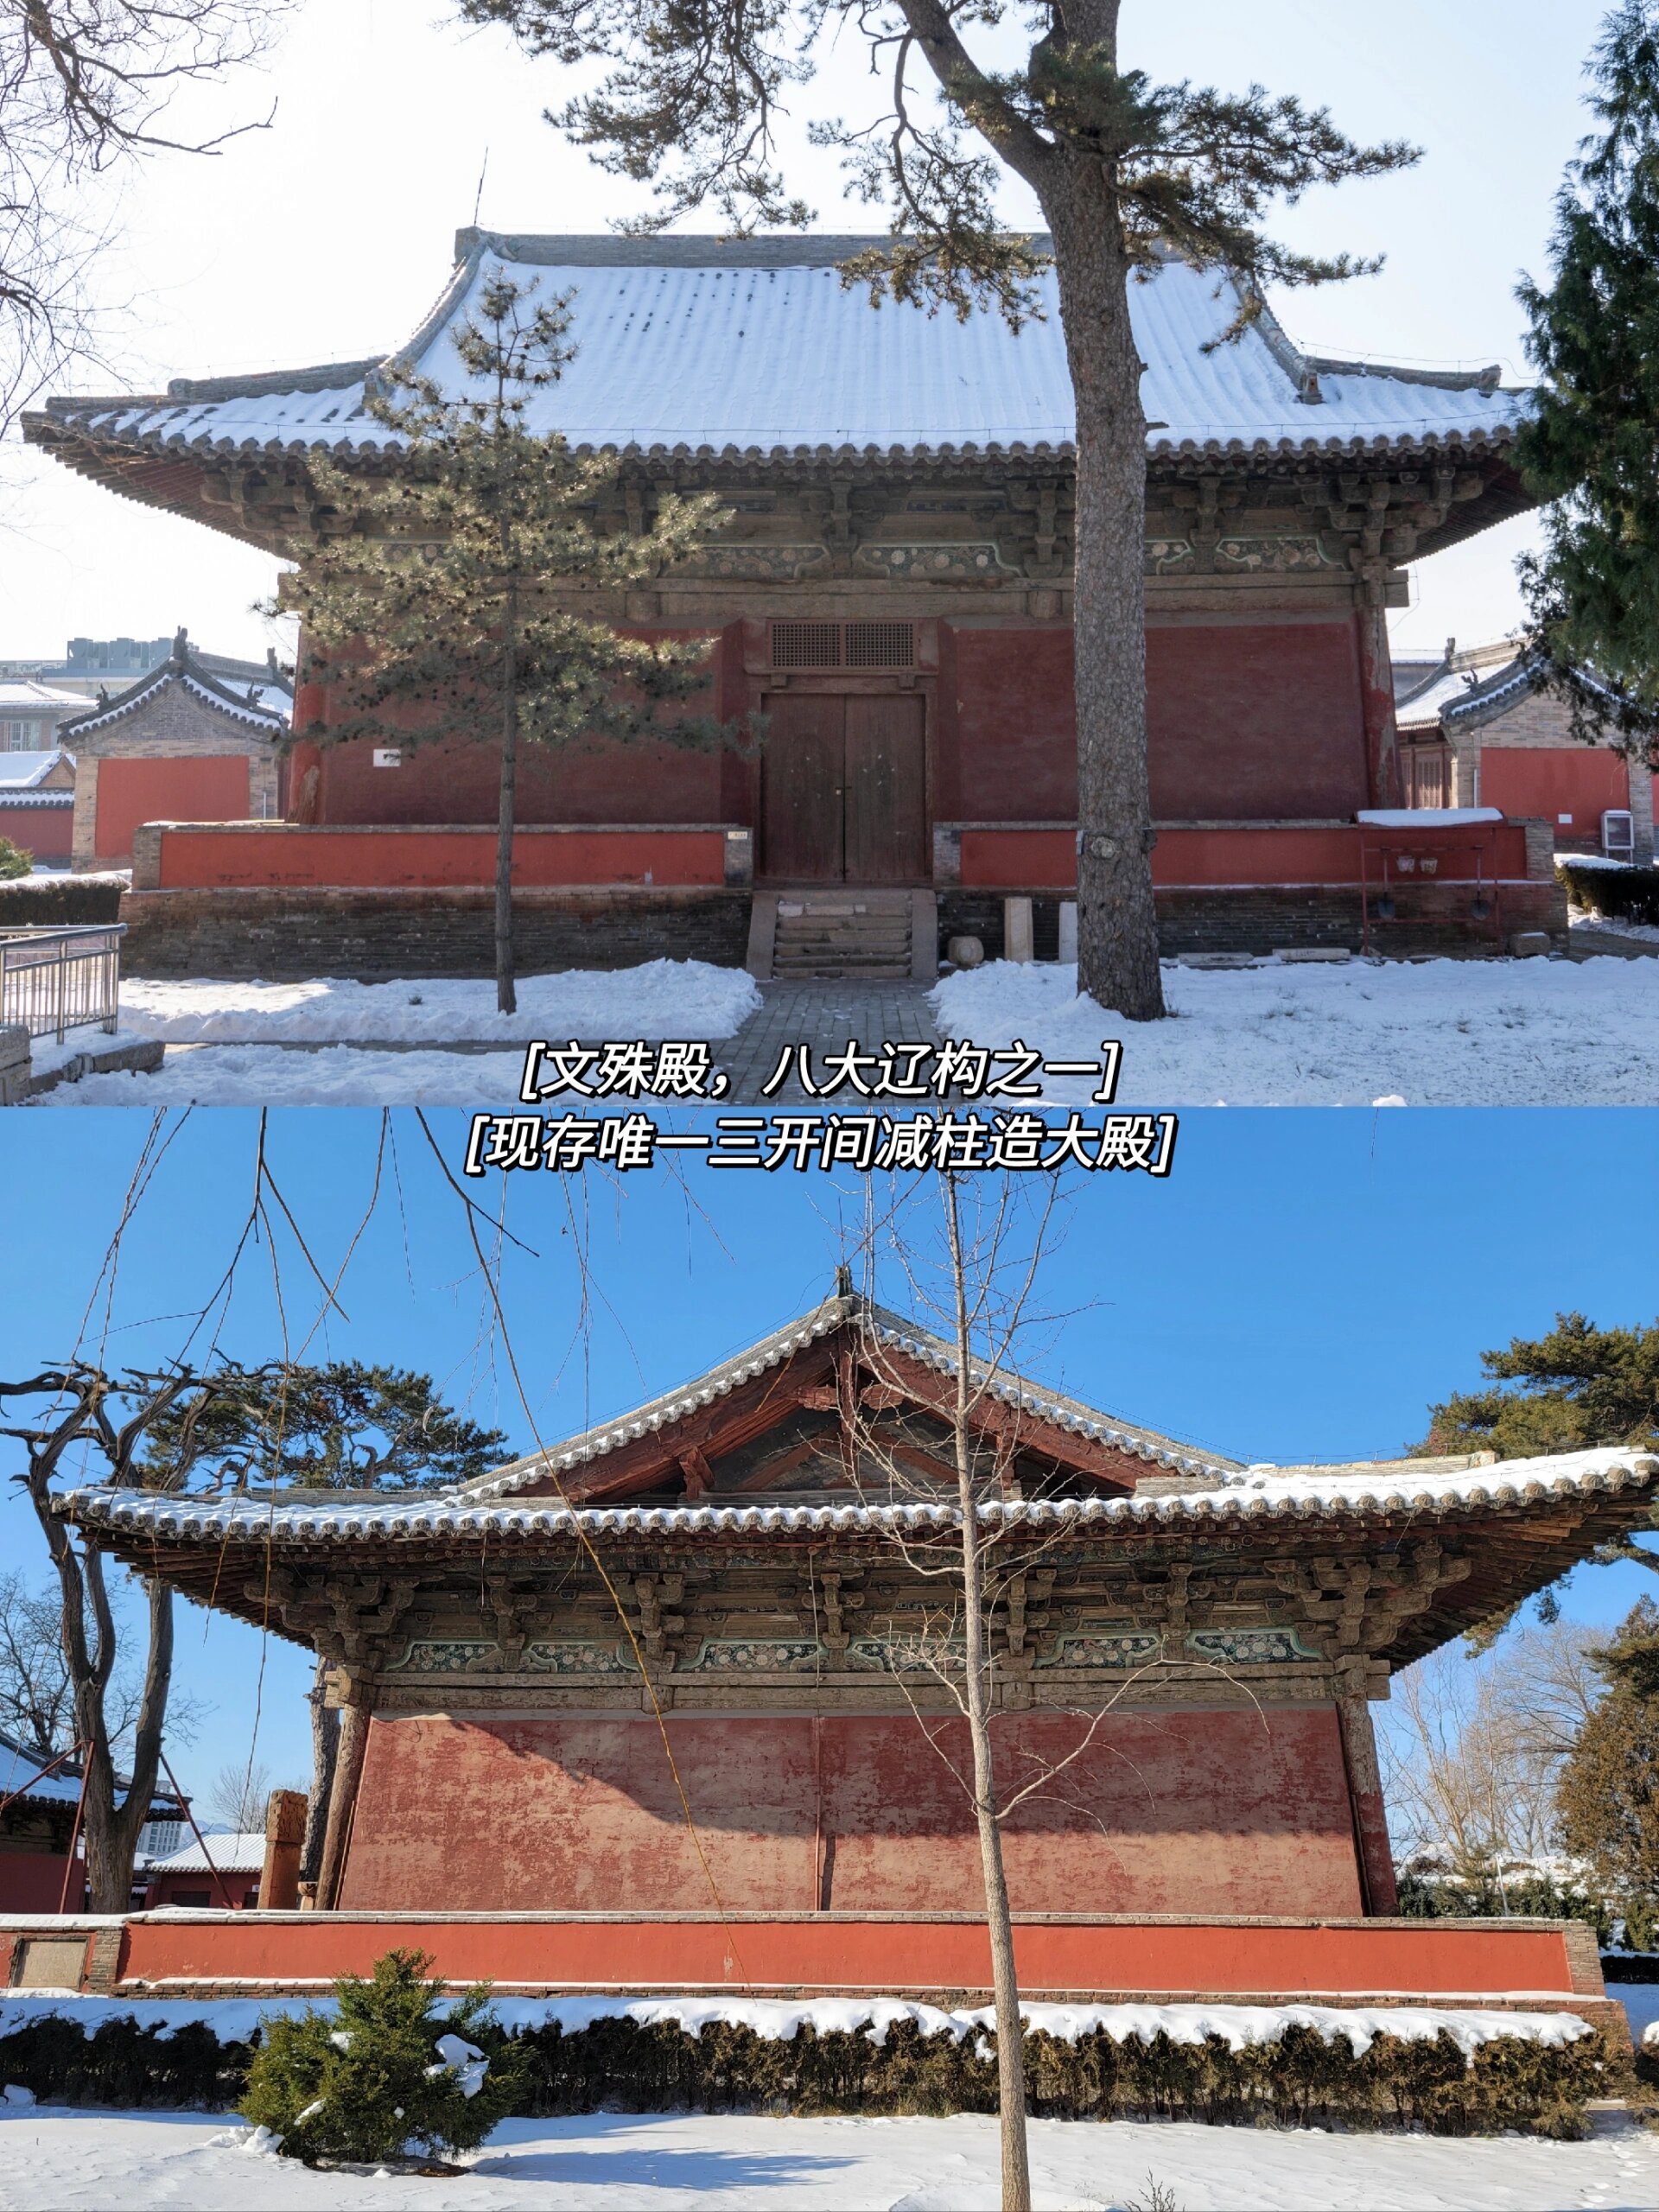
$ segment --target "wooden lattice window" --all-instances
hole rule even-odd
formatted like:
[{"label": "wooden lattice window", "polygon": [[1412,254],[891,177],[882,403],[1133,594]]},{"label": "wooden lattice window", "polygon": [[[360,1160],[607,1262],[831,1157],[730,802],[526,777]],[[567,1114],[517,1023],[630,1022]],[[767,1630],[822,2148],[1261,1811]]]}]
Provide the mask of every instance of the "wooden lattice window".
[{"label": "wooden lattice window", "polygon": [[806,670],[861,669],[912,669],[915,664],[915,627],[911,621],[874,620],[830,621],[780,620],[770,623],[771,664],[777,669]]},{"label": "wooden lattice window", "polygon": [[868,668],[911,668],[914,664],[914,626],[908,621],[851,620],[846,625],[845,657],[848,666]]},{"label": "wooden lattice window", "polygon": [[774,668],[825,669],[842,666],[842,625],[836,621],[775,621],[771,624],[771,658]]}]

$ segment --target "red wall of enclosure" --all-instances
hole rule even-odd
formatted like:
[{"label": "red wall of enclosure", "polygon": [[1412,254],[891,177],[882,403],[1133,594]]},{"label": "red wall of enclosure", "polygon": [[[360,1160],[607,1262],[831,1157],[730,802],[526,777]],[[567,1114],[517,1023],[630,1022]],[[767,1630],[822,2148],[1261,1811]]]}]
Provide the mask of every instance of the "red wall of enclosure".
[{"label": "red wall of enclosure", "polygon": [[73,806],[32,807],[22,806],[9,807],[0,798],[0,836],[34,856],[36,861],[67,860],[73,849]]},{"label": "red wall of enclosure", "polygon": [[[439,1713],[373,1720],[341,1895],[341,1909],[616,1910],[703,1910],[709,1895],[652,1719],[615,1716],[458,1717]],[[1331,1708],[1112,1714],[1052,1790],[1031,1798],[1010,1817],[1005,1845],[1013,1904],[1025,1912],[1357,1914],[1362,1908],[1342,1749]],[[978,1846],[966,1799],[909,1716],[722,1717],[671,1718],[674,1754],[724,1906],[734,1911],[840,1910],[920,1913],[969,1910],[980,1890]],[[1004,1758],[1054,1760],[1074,1748],[1084,1724],[1073,1716],[1033,1713],[998,1724]]]},{"label": "red wall of enclosure", "polygon": [[1599,848],[1602,810],[1629,808],[1629,771],[1623,758],[1605,747],[1504,747],[1487,746],[1480,754],[1480,802],[1511,815],[1541,817],[1559,830],[1558,842]]},{"label": "red wall of enclosure", "polygon": [[105,759],[98,763],[95,852],[101,860],[130,855],[135,830],[142,823],[162,821],[229,821],[246,818],[249,804],[249,760],[238,755],[152,759]]}]

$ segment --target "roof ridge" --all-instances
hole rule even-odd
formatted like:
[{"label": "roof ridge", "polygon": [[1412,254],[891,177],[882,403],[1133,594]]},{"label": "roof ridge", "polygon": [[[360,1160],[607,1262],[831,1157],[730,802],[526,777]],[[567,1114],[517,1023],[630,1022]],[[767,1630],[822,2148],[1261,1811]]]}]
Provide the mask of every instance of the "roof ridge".
[{"label": "roof ridge", "polygon": [[[511,1494],[548,1475],[604,1458],[620,1445],[671,1423],[704,1402],[726,1392],[850,1321],[912,1341],[954,1373],[956,1347],[923,1325],[856,1291],[836,1294],[699,1373],[618,1414],[459,1485],[450,1494],[461,1498],[485,1498]],[[1015,1398],[1030,1412],[1063,1414],[1065,1425],[1100,1429],[1103,1440],[1196,1474],[1241,1471],[1243,1465],[1128,1421],[1023,1375],[1000,1359],[987,1361],[975,1354],[974,1366],[980,1374],[994,1370],[993,1395]]]}]

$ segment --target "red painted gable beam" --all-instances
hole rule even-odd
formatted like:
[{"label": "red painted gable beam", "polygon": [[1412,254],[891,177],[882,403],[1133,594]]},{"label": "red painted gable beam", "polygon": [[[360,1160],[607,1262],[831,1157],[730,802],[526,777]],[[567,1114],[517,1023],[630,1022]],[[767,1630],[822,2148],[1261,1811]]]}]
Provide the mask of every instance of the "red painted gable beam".
[{"label": "red painted gable beam", "polygon": [[[563,1476],[564,1493],[575,1502],[596,1503],[626,1497],[682,1473],[682,1457],[693,1449],[709,1464],[742,1446],[777,1425],[807,1402],[805,1395],[835,1374],[836,1337],[828,1337],[793,1355],[778,1368],[685,1416]],[[523,1497],[556,1495],[557,1486],[550,1477],[522,1486],[512,1494]]]},{"label": "red painted gable beam", "polygon": [[[1133,1491],[1148,1470],[1145,1462],[1075,1433],[1027,1409],[1007,1404],[987,1392],[969,1405],[969,1424],[988,1437],[1011,1448],[1041,1452],[1062,1465],[1122,1491]],[[949,1421],[955,1421],[956,1382],[911,1356],[888,1346],[880,1353],[880,1382],[901,1384],[918,1406]]]}]

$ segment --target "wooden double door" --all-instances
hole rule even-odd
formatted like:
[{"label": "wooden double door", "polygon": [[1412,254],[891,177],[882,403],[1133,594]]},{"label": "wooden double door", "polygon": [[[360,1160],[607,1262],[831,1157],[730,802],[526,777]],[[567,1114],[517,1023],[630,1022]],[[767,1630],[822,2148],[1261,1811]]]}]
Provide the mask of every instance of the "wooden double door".
[{"label": "wooden double door", "polygon": [[927,845],[924,700],[918,694],[799,694],[791,691],[769,698],[770,728],[763,753],[760,872],[774,881],[801,884],[847,882],[870,884],[925,881],[931,873]]}]

